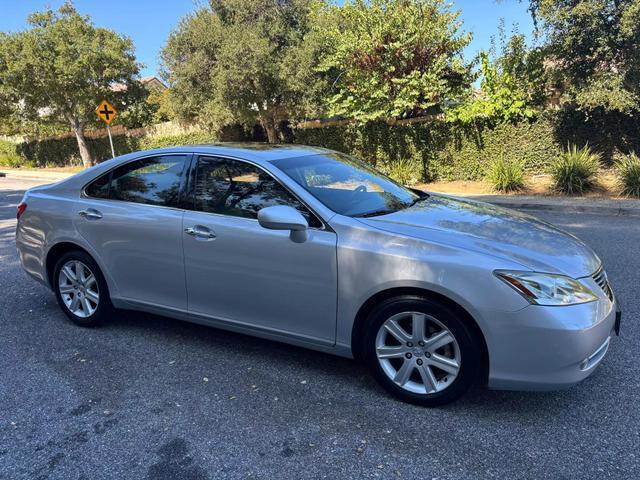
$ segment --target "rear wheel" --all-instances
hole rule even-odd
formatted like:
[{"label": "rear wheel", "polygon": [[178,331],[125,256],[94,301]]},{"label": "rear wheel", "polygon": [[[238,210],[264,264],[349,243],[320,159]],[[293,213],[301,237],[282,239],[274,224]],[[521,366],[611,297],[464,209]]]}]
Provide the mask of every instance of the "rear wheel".
[{"label": "rear wheel", "polygon": [[65,253],[56,263],[53,276],[53,285],[58,303],[66,315],[76,324],[87,327],[92,327],[105,322],[111,312],[112,308],[106,283],[97,263],[86,253],[78,250]]},{"label": "rear wheel", "polygon": [[397,397],[405,401],[425,406],[438,406],[454,401],[470,388],[480,371],[481,356],[478,341],[472,331],[458,313],[446,305],[432,300],[415,297],[399,297],[382,302],[371,314],[364,340],[365,359],[373,375],[383,387]]}]

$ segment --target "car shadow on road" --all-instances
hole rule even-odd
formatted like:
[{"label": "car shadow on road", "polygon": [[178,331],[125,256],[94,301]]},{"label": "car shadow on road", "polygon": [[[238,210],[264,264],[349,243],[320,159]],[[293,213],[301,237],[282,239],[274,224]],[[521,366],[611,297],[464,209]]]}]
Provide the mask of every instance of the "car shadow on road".
[{"label": "car shadow on road", "polygon": [[[240,352],[259,357],[258,363],[271,365],[276,370],[292,369],[299,370],[301,378],[315,378],[322,376],[341,385],[337,389],[348,388],[363,391],[368,398],[375,397],[382,403],[386,402],[397,407],[417,408],[403,403],[388,395],[370,376],[365,365],[357,361],[286,344],[143,312],[119,311],[106,328],[128,330],[134,329],[145,335],[160,335],[166,343],[179,342],[216,350],[218,354],[233,356]],[[456,414],[463,413],[467,416],[480,415],[484,417],[495,415],[502,418],[510,413],[538,418],[542,406],[549,415],[570,408],[572,403],[583,397],[580,393],[580,385],[568,390],[549,392],[525,392],[497,391],[478,385],[455,403],[441,408]],[[353,392],[356,398],[362,393]]]}]

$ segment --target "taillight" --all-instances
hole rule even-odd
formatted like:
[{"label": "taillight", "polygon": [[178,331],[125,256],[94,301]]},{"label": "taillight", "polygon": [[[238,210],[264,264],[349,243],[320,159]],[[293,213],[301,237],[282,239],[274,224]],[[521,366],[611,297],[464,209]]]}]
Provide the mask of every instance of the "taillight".
[{"label": "taillight", "polygon": [[24,202],[22,202],[17,205],[17,209],[16,218],[19,219],[26,210],[27,208],[27,204]]}]

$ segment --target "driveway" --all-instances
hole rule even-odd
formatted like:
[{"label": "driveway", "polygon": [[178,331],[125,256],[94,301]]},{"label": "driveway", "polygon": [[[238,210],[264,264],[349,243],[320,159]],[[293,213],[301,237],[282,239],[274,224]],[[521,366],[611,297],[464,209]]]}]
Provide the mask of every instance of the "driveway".
[{"label": "driveway", "polygon": [[228,479],[334,478],[477,479],[603,479],[640,478],[640,294],[640,218],[588,214],[540,212],[539,216],[580,236],[602,256],[623,309],[622,336],[613,340],[607,359],[588,380],[569,390],[549,393],[497,392],[477,389],[452,406],[431,410],[400,403],[383,392],[361,366],[352,361],[263,340],[145,314],[123,312],[104,328],[89,330],[73,326],[59,310],[52,293],[30,279],[21,271],[14,244],[15,207],[28,183],[0,179],[0,479]]}]

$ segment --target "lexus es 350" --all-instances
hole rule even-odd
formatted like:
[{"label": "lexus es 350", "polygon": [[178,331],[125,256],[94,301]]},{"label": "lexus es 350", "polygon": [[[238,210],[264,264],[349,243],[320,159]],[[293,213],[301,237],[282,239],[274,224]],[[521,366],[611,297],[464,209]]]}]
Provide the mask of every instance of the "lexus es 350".
[{"label": "lexus es 350", "polygon": [[146,311],[363,360],[384,389],[406,401],[433,407],[456,399],[477,382],[493,388],[535,390],[567,387],[587,377],[603,359],[621,319],[600,258],[580,240],[530,216],[478,202],[431,194],[403,187],[354,158],[334,151],[305,146],[230,145],[181,147],[133,153],[107,161],[60,182],[28,190],[18,207],[17,246],[22,264],[27,273],[52,289],[64,313],[76,324],[88,327],[103,323],[118,309]]}]

